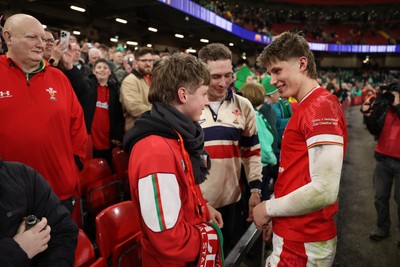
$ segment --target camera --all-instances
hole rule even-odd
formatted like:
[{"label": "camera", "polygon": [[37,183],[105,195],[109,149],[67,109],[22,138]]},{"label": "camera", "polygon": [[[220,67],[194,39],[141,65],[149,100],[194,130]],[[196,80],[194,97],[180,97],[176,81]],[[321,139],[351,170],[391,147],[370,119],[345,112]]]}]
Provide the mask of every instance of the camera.
[{"label": "camera", "polygon": [[34,215],[30,215],[26,217],[25,221],[26,231],[28,230],[37,224],[40,220]]},{"label": "camera", "polygon": [[400,83],[398,82],[394,82],[387,85],[384,85],[380,86],[380,89],[381,91],[386,90],[388,92],[396,92],[400,93]]},{"label": "camera", "polygon": [[392,92],[396,92],[400,93],[400,86],[399,82],[394,82],[387,85],[384,85],[380,86],[380,97],[376,99],[378,100],[379,99],[384,104],[388,106],[392,104],[394,100],[394,96],[392,93]]}]

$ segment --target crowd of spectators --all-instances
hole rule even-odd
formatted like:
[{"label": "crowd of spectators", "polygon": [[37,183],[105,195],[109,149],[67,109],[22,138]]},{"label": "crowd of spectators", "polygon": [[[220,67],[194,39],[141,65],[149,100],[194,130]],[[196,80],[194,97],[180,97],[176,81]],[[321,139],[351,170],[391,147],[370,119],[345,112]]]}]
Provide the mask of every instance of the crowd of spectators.
[{"label": "crowd of spectators", "polygon": [[[200,1],[200,4],[215,13],[230,21],[239,25],[248,30],[272,36],[274,36],[286,30],[303,32],[308,41],[328,43],[365,44],[372,42],[377,43],[385,42],[389,44],[394,44],[399,43],[400,36],[396,35],[400,26],[400,12],[396,9],[388,6],[377,9],[370,8],[360,10],[359,6],[355,7],[335,8],[324,9],[320,7],[310,7],[274,5],[270,5],[266,7],[254,6],[235,5],[220,1]],[[378,31],[384,30],[387,35],[380,38]]]}]

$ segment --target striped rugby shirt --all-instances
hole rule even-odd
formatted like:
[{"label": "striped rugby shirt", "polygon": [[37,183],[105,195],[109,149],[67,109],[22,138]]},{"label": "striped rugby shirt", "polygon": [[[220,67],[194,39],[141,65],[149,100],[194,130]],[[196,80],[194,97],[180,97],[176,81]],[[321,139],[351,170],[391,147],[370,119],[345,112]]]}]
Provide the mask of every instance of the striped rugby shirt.
[{"label": "striped rugby shirt", "polygon": [[240,183],[241,163],[243,162],[245,169],[247,180],[251,188],[260,188],[262,177],[262,169],[259,140],[258,141],[255,112],[249,100],[232,92],[228,88],[228,95],[219,108],[218,114],[214,114],[210,107],[206,107],[203,111],[200,121],[205,134],[205,148],[210,155],[211,161],[211,169],[206,181],[200,185],[205,197],[213,207],[218,208],[235,203],[240,199],[241,193]]}]

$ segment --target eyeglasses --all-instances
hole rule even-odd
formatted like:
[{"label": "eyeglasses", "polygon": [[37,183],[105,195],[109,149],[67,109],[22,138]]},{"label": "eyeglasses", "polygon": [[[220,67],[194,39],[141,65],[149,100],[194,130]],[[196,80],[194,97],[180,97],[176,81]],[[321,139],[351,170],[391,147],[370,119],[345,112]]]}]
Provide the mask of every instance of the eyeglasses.
[{"label": "eyeglasses", "polygon": [[152,63],[155,61],[152,59],[138,59],[138,61],[145,63],[147,62]]},{"label": "eyeglasses", "polygon": [[47,38],[49,39],[44,39],[42,40],[46,43],[54,43],[55,41],[55,39],[53,38]]}]

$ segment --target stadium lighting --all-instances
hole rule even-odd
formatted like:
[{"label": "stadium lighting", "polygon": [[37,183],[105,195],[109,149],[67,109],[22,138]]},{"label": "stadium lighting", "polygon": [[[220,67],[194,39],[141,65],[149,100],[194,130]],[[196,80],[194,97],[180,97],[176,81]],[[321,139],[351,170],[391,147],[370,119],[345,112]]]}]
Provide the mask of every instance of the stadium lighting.
[{"label": "stadium lighting", "polygon": [[132,41],[127,41],[126,43],[129,45],[137,46],[138,44],[138,42]]},{"label": "stadium lighting", "polygon": [[120,18],[116,18],[115,20],[120,23],[125,24],[127,24],[127,20],[122,19]]},{"label": "stadium lighting", "polygon": [[72,5],[71,4],[70,9],[80,12],[84,12],[87,11],[83,8],[76,6]]},{"label": "stadium lighting", "polygon": [[148,30],[152,32],[157,32],[158,30],[157,29],[152,27],[148,27]]}]

